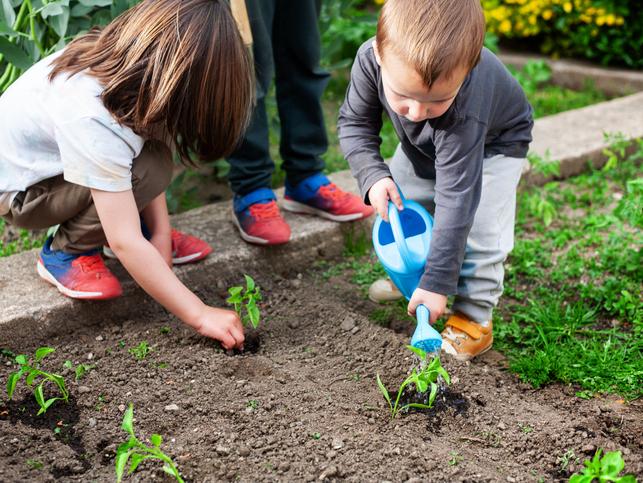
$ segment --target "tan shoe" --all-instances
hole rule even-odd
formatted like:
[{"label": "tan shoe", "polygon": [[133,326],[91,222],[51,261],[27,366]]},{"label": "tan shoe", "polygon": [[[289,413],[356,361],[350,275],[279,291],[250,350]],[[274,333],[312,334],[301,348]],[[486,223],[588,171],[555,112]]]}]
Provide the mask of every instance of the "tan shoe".
[{"label": "tan shoe", "polygon": [[467,361],[485,352],[491,348],[493,343],[492,326],[491,320],[485,327],[479,324],[470,320],[465,316],[461,314],[454,314],[448,320],[442,334],[442,350],[448,354],[452,355],[458,360],[463,361]]},{"label": "tan shoe", "polygon": [[380,279],[371,284],[368,293],[371,301],[378,303],[397,300],[402,298],[402,294],[393,283],[390,279]]}]

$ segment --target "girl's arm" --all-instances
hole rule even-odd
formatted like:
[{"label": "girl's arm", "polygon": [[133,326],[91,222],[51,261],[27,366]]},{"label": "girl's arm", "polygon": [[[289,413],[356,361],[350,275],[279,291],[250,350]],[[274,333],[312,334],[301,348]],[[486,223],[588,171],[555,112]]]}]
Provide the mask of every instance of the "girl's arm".
[{"label": "girl's arm", "polygon": [[142,210],[141,214],[144,221],[151,234],[150,243],[155,246],[168,265],[172,267],[172,253],[171,230],[170,222],[165,193],[161,193]]},{"label": "girl's arm", "polygon": [[108,192],[92,189],[91,191],[98,215],[110,247],[133,278],[145,291],[168,310],[203,335],[219,340],[226,349],[243,347],[244,338],[242,325],[238,316],[234,311],[215,308],[207,306],[193,293],[179,281],[158,251],[141,233],[139,215],[132,191],[116,192]]}]

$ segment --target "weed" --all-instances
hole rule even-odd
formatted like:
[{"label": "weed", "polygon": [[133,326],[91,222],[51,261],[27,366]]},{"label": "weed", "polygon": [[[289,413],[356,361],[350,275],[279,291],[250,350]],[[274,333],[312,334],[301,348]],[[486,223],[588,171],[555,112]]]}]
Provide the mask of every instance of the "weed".
[{"label": "weed", "polygon": [[[250,322],[255,330],[258,326],[260,321],[260,311],[257,305],[258,301],[262,300],[260,289],[249,275],[244,275],[246,283],[245,291],[243,286],[235,286],[228,289],[230,296],[225,302],[234,305],[235,310],[241,318],[245,326]],[[242,307],[245,307],[245,313],[242,313]]]},{"label": "weed", "polygon": [[569,481],[571,483],[591,483],[597,479],[600,483],[610,481],[620,483],[636,483],[636,477],[632,475],[618,476],[624,469],[625,465],[620,451],[608,452],[601,458],[602,449],[599,448],[592,459],[583,462],[585,467],[581,473],[572,475]]},{"label": "weed", "polygon": [[168,326],[164,326],[159,329],[160,334],[166,335],[171,333],[171,328]]},{"label": "weed", "polygon": [[311,437],[315,440],[320,440],[321,438],[321,433],[317,432],[315,432],[311,434]]},{"label": "weed", "polygon": [[44,467],[43,463],[38,460],[34,459],[27,459],[25,463],[30,469],[35,470],[40,470]]},{"label": "weed", "polygon": [[153,446],[149,446],[137,439],[134,432],[133,425],[133,406],[130,402],[128,409],[125,412],[121,428],[127,432],[130,436],[127,442],[121,444],[117,449],[115,460],[115,469],[117,478],[117,482],[121,482],[127,465],[129,460],[128,475],[133,473],[142,461],[150,459],[162,461],[164,464],[162,470],[166,473],[174,477],[178,482],[184,483],[177,468],[172,459],[161,450],[162,438],[160,434],[154,434],[149,438]]},{"label": "weed", "polygon": [[[394,404],[378,373],[376,377],[377,384],[389,406],[391,415],[392,420],[401,412],[411,408],[422,409],[429,409],[433,406],[438,390],[438,378],[441,376],[447,384],[450,384],[450,378],[447,372],[441,365],[439,357],[434,357],[429,363],[427,352],[409,345],[406,347],[420,357],[421,363],[421,369],[414,368],[409,376],[403,381],[398,390]],[[415,403],[410,403],[400,406],[400,400],[404,390],[410,384],[412,383],[418,393],[424,395],[429,394],[427,404]]]},{"label": "weed", "polygon": [[[75,369],[75,381],[79,380],[88,372],[96,367],[95,365],[81,363],[81,364],[77,365]],[[63,366],[71,371],[73,368],[73,364],[70,360],[66,360]]]},{"label": "weed", "polygon": [[[40,381],[33,390],[34,396],[40,408],[37,415],[45,413],[50,406],[59,399],[68,403],[69,393],[66,387],[64,378],[56,374],[46,372],[40,369],[40,364],[45,357],[56,350],[49,347],[41,347],[35,351],[33,362],[27,360],[26,354],[17,355],[14,361],[20,365],[20,369],[16,372],[10,374],[7,381],[7,392],[9,399],[12,399],[17,384],[23,375],[27,375],[25,381],[28,386],[32,388],[39,378]],[[44,393],[44,387],[47,382],[53,383],[58,389],[61,395],[60,397],[55,397],[45,400]]]},{"label": "weed", "polygon": [[251,399],[253,400],[249,400],[246,404],[246,408],[253,409],[251,410],[255,410],[258,408],[259,404],[257,400]]},{"label": "weed", "polygon": [[357,258],[366,256],[370,251],[372,245],[370,239],[365,230],[357,228],[350,224],[345,231],[343,256],[346,258],[353,257]]},{"label": "weed", "polygon": [[134,356],[137,360],[141,361],[145,359],[149,354],[153,350],[149,346],[147,341],[143,341],[136,346],[137,347],[130,348],[128,352]]},{"label": "weed", "polygon": [[566,471],[570,463],[578,463],[580,459],[576,457],[575,453],[572,449],[568,449],[562,456],[558,457],[557,461],[560,465],[560,469],[561,473]]},{"label": "weed", "polygon": [[519,429],[520,429],[522,433],[527,434],[531,433],[535,430],[530,425],[526,424],[518,423]]},{"label": "weed", "polygon": [[461,455],[456,451],[451,451],[449,452],[450,458],[448,464],[451,466],[455,466],[459,464],[463,459],[463,456]]}]

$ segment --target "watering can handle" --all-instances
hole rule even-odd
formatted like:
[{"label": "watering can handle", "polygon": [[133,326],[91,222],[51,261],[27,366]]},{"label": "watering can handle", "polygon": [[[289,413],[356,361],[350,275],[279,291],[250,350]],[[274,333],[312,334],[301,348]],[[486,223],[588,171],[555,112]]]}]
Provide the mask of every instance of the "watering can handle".
[{"label": "watering can handle", "polygon": [[418,325],[422,323],[425,323],[430,325],[430,311],[425,305],[421,304],[417,306],[416,311],[416,316],[418,323]]},{"label": "watering can handle", "polygon": [[404,265],[408,267],[413,266],[413,260],[406,242],[406,239],[403,232],[398,209],[392,202],[389,202],[388,207],[388,214],[390,226],[401,258]]}]

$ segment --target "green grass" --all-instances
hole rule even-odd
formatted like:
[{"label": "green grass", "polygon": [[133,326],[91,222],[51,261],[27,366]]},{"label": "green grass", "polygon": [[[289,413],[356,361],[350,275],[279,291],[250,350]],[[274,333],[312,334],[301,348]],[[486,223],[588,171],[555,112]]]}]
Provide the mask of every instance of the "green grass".
[{"label": "green grass", "polygon": [[537,388],[553,381],[578,384],[584,396],[594,393],[617,393],[629,399],[641,397],[643,388],[643,301],[641,295],[643,280],[641,217],[643,210],[640,163],[643,156],[643,142],[638,140],[638,151],[606,170],[596,170],[561,183],[553,182],[542,188],[531,188],[519,194],[515,249],[510,256],[505,279],[505,297],[494,321],[495,346],[508,356],[511,369]]},{"label": "green grass", "polygon": [[37,237],[32,234],[27,230],[23,229],[19,230],[19,238],[11,241],[5,241],[7,228],[5,220],[0,219],[0,258],[5,257],[24,251],[40,247],[43,245],[46,235],[44,235]]}]

